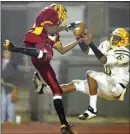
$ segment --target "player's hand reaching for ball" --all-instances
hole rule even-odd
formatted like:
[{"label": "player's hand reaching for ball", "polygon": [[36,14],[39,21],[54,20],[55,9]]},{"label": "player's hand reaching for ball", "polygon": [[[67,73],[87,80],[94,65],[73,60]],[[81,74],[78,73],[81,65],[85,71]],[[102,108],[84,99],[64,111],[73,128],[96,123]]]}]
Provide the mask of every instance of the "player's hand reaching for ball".
[{"label": "player's hand reaching for ball", "polygon": [[84,43],[84,44],[88,45],[93,42],[92,33],[88,32],[88,33],[83,35],[83,39],[82,39]]}]

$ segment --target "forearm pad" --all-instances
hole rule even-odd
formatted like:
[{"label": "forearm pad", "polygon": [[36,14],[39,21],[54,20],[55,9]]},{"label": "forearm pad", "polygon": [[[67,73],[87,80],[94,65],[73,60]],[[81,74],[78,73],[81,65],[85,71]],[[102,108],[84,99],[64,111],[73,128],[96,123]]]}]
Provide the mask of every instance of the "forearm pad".
[{"label": "forearm pad", "polygon": [[99,50],[97,48],[92,41],[89,45],[89,46],[92,50],[97,58],[100,59],[105,55]]},{"label": "forearm pad", "polygon": [[81,49],[84,53],[84,51],[88,50],[88,46],[87,45],[83,43],[79,43],[80,50]]}]

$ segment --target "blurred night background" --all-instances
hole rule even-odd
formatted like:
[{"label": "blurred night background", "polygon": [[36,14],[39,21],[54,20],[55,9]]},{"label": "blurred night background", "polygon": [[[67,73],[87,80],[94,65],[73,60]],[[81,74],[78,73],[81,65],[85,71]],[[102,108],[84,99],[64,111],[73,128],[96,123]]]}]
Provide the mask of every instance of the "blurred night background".
[{"label": "blurred night background", "polygon": [[[112,30],[118,27],[123,27],[130,31],[129,26],[129,2],[82,2],[24,2],[1,2],[1,45],[5,39],[10,39],[14,43],[20,46],[24,47],[23,38],[28,29],[32,27],[35,19],[39,11],[43,8],[53,3],[60,3],[65,5],[67,9],[69,18],[69,22],[77,21],[79,20],[85,22],[86,28],[90,29],[93,35],[94,41],[97,46],[101,43],[100,42],[106,39]],[[52,101],[52,95],[45,94],[38,96],[34,91],[34,86],[32,80],[33,73],[35,70],[30,61],[30,57],[20,54],[13,53],[13,60],[17,65],[18,69],[17,73],[16,79],[17,86],[19,87],[19,100],[15,104],[15,114],[25,113],[29,114],[32,120],[41,122],[46,121],[46,115],[51,115],[50,117],[56,114]],[[53,59],[51,63],[57,75],[60,84],[69,82],[74,79],[85,79],[85,72],[90,69],[100,71],[104,71],[103,67],[93,54],[87,55],[83,54],[78,45],[76,47],[62,57],[58,52],[54,51],[54,55]],[[124,118],[129,119],[130,108],[129,105],[129,91],[128,91],[123,102],[111,101],[106,101],[99,98],[98,105],[99,113],[98,117],[111,117]],[[79,92],[75,92],[67,95],[63,95],[63,100],[65,108],[66,114],[69,116],[76,116],[80,113],[87,109],[89,102],[89,96]],[[64,45],[76,39],[71,32],[61,32],[61,40]],[[3,53],[3,47],[2,50]]]}]

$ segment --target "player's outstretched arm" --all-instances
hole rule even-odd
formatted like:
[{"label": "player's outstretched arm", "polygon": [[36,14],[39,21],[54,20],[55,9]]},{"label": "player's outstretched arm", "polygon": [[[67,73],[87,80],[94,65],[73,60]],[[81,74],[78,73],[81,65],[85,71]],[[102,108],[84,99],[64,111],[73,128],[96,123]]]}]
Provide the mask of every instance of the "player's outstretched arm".
[{"label": "player's outstretched arm", "polygon": [[45,29],[46,33],[51,34],[53,34],[58,33],[62,31],[67,30],[67,26],[62,26],[58,27],[54,26],[45,26]]},{"label": "player's outstretched arm", "polygon": [[85,34],[87,35],[83,35],[84,39],[83,37],[83,42],[91,48],[95,55],[101,62],[102,64],[106,64],[107,61],[107,57],[97,48],[93,42],[92,38],[92,34],[90,33]]},{"label": "player's outstretched arm", "polygon": [[75,26],[77,25],[74,21],[73,23],[69,23],[68,25],[62,26],[46,26],[44,27],[46,32],[46,33],[51,34],[59,33],[60,32],[66,30],[66,31],[71,30],[72,30],[77,27]]},{"label": "player's outstretched arm", "polygon": [[79,44],[82,39],[74,41],[73,42],[63,47],[62,44],[63,43],[59,43],[53,47],[59,52],[59,53],[64,54],[71,50],[73,48],[78,44]]}]

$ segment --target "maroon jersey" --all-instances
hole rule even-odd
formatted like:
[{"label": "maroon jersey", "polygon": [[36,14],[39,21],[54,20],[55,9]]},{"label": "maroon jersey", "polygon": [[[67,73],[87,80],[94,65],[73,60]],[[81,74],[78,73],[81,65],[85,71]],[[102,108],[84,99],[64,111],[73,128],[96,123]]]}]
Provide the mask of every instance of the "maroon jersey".
[{"label": "maroon jersey", "polygon": [[50,62],[53,56],[53,49],[52,49],[54,45],[58,45],[60,43],[59,38],[59,34],[51,35],[49,35],[45,32],[44,27],[45,26],[57,26],[59,22],[58,16],[57,12],[53,9],[49,7],[42,10],[41,11],[38,15],[35,22],[33,27],[29,30],[25,36],[24,40],[26,48],[34,48],[42,50],[42,51],[47,53],[47,58],[45,59],[39,59],[31,56],[32,62],[35,67],[40,73],[42,77],[45,81],[51,88],[54,94],[61,94],[62,92],[62,91],[56,78],[56,75],[53,69],[50,64]]},{"label": "maroon jersey", "polygon": [[59,22],[59,20],[58,15],[56,11],[50,7],[46,7],[48,8],[43,8],[45,9],[41,10],[37,17],[33,27],[27,32],[24,38],[24,42],[37,43],[46,43],[50,45],[52,48],[54,44],[54,43],[56,40],[55,41],[48,37],[51,37],[45,32],[44,27],[45,26],[57,26]]}]

